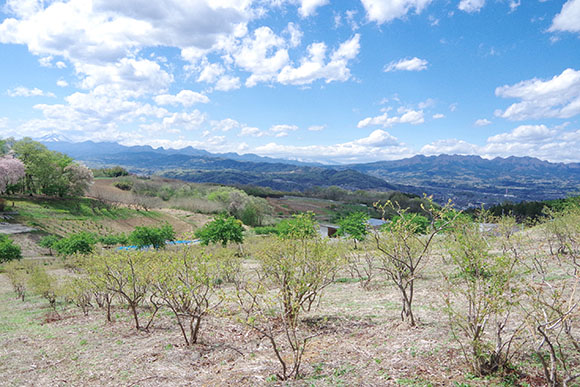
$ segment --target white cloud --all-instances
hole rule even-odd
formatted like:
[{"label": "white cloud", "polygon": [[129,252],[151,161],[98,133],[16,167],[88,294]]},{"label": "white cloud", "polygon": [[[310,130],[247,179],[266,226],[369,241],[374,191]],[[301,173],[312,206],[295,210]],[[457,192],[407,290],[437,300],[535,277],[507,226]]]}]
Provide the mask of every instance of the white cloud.
[{"label": "white cloud", "polygon": [[299,129],[298,126],[295,125],[279,124],[271,127],[270,130],[271,131],[276,133],[281,132],[295,131]]},{"label": "white cloud", "polygon": [[288,33],[289,37],[289,43],[291,47],[297,47],[300,45],[302,37],[303,37],[303,32],[302,32],[297,24],[290,22],[287,27],[285,31]]},{"label": "white cloud", "polygon": [[462,155],[471,155],[478,154],[479,150],[478,146],[466,142],[466,141],[455,139],[446,139],[442,140],[438,140],[432,143],[426,145],[422,147],[419,153],[426,155],[455,154]]},{"label": "white cloud", "polygon": [[502,133],[489,137],[484,145],[480,146],[456,139],[439,140],[421,147],[420,153],[427,155],[448,154],[479,155],[486,158],[516,156],[529,156],[555,162],[578,162],[577,149],[580,149],[580,130],[572,131],[564,131],[562,127],[558,128],[549,128],[544,125],[521,125],[509,132]]},{"label": "white cloud", "polygon": [[474,125],[479,127],[486,126],[491,124],[493,123],[489,120],[484,118],[482,119],[477,119],[474,123]]},{"label": "white cloud", "polygon": [[220,64],[216,63],[211,63],[207,62],[203,64],[203,68],[199,74],[197,81],[200,82],[215,83],[218,79],[225,71],[224,67]]},{"label": "white cloud", "polygon": [[225,75],[219,79],[215,86],[215,90],[224,91],[228,91],[236,89],[239,89],[241,86],[241,82],[239,78],[240,77],[234,77],[229,75]]},{"label": "white cloud", "polygon": [[65,2],[37,2],[34,6],[22,7],[19,1],[9,1],[5,7],[17,17],[5,19],[0,26],[0,41],[6,43],[27,44],[31,52],[41,55],[59,55],[76,62],[81,60],[96,63],[106,58],[110,61],[118,60],[132,50],[150,46],[165,46],[183,48],[195,47],[201,49],[208,49],[221,38],[233,32],[236,25],[247,22],[252,16],[250,1],[226,1],[204,0],[191,1],[169,0],[163,2],[139,1],[97,0],[90,2],[84,0],[73,0]]},{"label": "white cloud", "polygon": [[441,119],[445,118],[445,115],[440,113],[437,113],[433,115],[432,118],[438,120],[436,119]]},{"label": "white cloud", "polygon": [[81,83],[81,87],[87,89],[93,89],[97,92],[109,94],[113,93],[127,97],[135,97],[165,91],[173,81],[173,76],[162,69],[158,63],[145,59],[122,58],[120,61],[97,65],[77,63],[75,66],[77,73],[86,75]]},{"label": "white cloud", "polygon": [[225,132],[227,132],[233,129],[238,128],[242,125],[239,122],[235,120],[230,118],[228,118],[218,121],[211,121],[211,125],[213,130],[217,130]]},{"label": "white cloud", "polygon": [[461,0],[458,6],[458,9],[468,13],[472,13],[479,12],[483,7],[485,4],[485,0]]},{"label": "white cloud", "polygon": [[259,27],[254,32],[253,37],[248,37],[244,38],[241,45],[233,55],[236,64],[243,69],[251,73],[251,75],[246,81],[246,87],[252,87],[261,82],[267,82],[275,79],[277,74],[289,61],[288,51],[285,47],[286,41],[282,38],[278,36],[268,27]]},{"label": "white cloud", "polygon": [[384,70],[385,72],[400,71],[421,71],[427,69],[428,62],[429,61],[415,57],[413,58],[408,58],[402,59],[398,61],[394,61],[385,66]]},{"label": "white cloud", "polygon": [[361,0],[364,7],[367,13],[367,18],[371,21],[377,22],[379,24],[392,21],[392,20],[405,17],[413,8],[416,14],[420,14],[424,8],[426,8],[431,2],[431,0]]},{"label": "white cloud", "polygon": [[279,124],[271,127],[270,128],[270,133],[274,133],[275,137],[284,137],[288,136],[288,132],[293,131],[295,131],[299,129],[299,127],[295,125]]},{"label": "white cloud", "polygon": [[302,17],[306,17],[311,16],[315,14],[317,8],[328,4],[330,0],[300,0],[301,6],[300,4],[299,13]]},{"label": "white cloud", "polygon": [[394,159],[398,159],[412,156],[413,152],[406,145],[399,143],[397,139],[388,133],[382,130],[376,130],[367,137],[348,142],[331,145],[310,145],[306,146],[284,145],[275,143],[271,143],[255,148],[254,152],[262,155],[276,157],[287,157],[295,159],[315,161],[344,163]]},{"label": "white cloud", "polygon": [[514,85],[508,85],[496,88],[495,95],[505,98],[516,98],[521,100],[521,102],[514,103],[504,111],[497,110],[494,115],[511,120],[520,120],[544,118],[550,117],[567,118],[580,114],[580,71],[574,70],[569,68],[549,80],[541,80],[536,78],[524,81]]},{"label": "white cloud", "polygon": [[307,128],[310,131],[321,131],[325,129],[326,127],[326,125],[313,125]]},{"label": "white cloud", "polygon": [[166,117],[160,122],[156,122],[151,124],[147,124],[141,125],[141,128],[151,132],[180,133],[183,131],[192,131],[199,130],[206,121],[207,118],[205,114],[196,109],[190,112],[173,113]]},{"label": "white cloud", "polygon": [[11,97],[42,97],[40,96],[49,97],[56,97],[54,93],[50,92],[46,92],[38,88],[31,89],[21,86],[15,88],[7,90],[6,94]]},{"label": "white cloud", "polygon": [[556,15],[553,20],[549,31],[553,32],[560,31],[576,32],[580,32],[580,0],[568,0],[563,6],[559,14]]},{"label": "white cloud", "polygon": [[516,142],[520,143],[524,142],[529,143],[534,143],[551,140],[556,135],[557,131],[554,129],[550,129],[543,125],[521,125],[514,129],[512,132],[495,135],[488,138],[488,143],[495,143],[493,144],[501,143]]},{"label": "white cloud", "polygon": [[401,116],[397,116],[389,117],[387,112],[379,116],[372,117],[368,117],[360,121],[357,125],[358,128],[362,128],[370,126],[374,126],[379,125],[384,127],[388,127],[392,126],[396,124],[402,124],[406,123],[416,125],[424,123],[424,114],[422,110],[417,111],[415,110],[406,110]]},{"label": "white cloud", "polygon": [[180,104],[186,107],[192,106],[197,103],[207,103],[211,100],[206,96],[200,93],[189,90],[181,90],[178,94],[174,95],[166,94],[159,95],[154,98],[156,103],[160,105],[173,105]]},{"label": "white cloud", "polygon": [[455,112],[456,111],[458,107],[458,103],[453,103],[449,105],[449,109],[451,112]]},{"label": "white cloud", "polygon": [[261,137],[265,135],[265,133],[259,130],[261,129],[254,127],[249,127],[245,127],[244,126],[240,132],[239,136],[240,136]]},{"label": "white cloud", "polygon": [[330,56],[330,61],[326,62],[326,52],[327,48],[325,43],[321,42],[311,44],[308,48],[308,57],[302,59],[300,66],[296,67],[288,65],[283,68],[277,77],[278,82],[283,84],[302,85],[309,84],[319,79],[324,79],[327,84],[333,81],[347,81],[351,76],[348,66],[349,61],[353,59],[358,55],[360,48],[360,35],[355,33],[355,36],[347,41],[343,42]]},{"label": "white cloud", "polygon": [[69,85],[67,81],[62,79],[59,79],[56,83],[57,86],[60,87],[67,87]]},{"label": "white cloud", "polygon": [[514,12],[521,4],[521,0],[510,0],[509,4],[510,10],[510,12]]}]

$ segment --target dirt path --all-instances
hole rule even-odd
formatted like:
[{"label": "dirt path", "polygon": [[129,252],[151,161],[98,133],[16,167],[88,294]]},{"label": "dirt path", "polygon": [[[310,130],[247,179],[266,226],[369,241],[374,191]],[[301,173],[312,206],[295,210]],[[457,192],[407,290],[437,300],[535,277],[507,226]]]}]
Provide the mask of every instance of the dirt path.
[{"label": "dirt path", "polygon": [[8,235],[24,233],[35,231],[35,229],[19,224],[12,223],[0,222],[0,234],[6,234]]}]

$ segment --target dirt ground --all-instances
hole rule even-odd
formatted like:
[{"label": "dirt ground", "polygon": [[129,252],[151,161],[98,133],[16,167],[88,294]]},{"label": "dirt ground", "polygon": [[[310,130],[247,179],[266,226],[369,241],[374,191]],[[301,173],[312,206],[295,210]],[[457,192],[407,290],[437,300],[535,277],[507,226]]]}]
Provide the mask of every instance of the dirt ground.
[{"label": "dirt ground", "polygon": [[[457,345],[452,339],[442,311],[444,304],[436,272],[426,272],[417,284],[416,313],[419,318],[419,327],[411,328],[399,320],[399,298],[393,287],[386,282],[377,282],[368,292],[346,277],[332,284],[327,290],[318,309],[305,315],[305,321],[320,333],[310,342],[304,355],[303,378],[285,383],[277,382],[273,376],[279,369],[269,342],[232,319],[221,317],[210,317],[203,323],[201,343],[190,347],[184,347],[180,334],[169,313],[164,312],[148,332],[134,330],[128,310],[118,305],[114,311],[114,322],[108,324],[101,310],[92,310],[87,317],[71,305],[59,305],[60,319],[54,319],[45,301],[37,297],[27,297],[25,302],[16,299],[4,273],[0,276],[0,386],[62,386],[66,385],[105,386],[219,386],[293,385],[300,386],[465,386],[506,385],[498,378],[475,378],[468,373]],[[538,385],[540,370],[526,366],[526,375],[518,385]],[[527,365],[527,354],[516,361]]]}]

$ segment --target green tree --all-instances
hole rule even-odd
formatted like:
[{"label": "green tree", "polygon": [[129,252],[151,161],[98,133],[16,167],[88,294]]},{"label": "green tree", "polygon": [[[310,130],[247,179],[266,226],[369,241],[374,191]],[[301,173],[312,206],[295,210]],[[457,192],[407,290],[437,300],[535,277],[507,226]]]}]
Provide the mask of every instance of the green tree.
[{"label": "green tree", "polygon": [[52,246],[58,253],[63,256],[67,256],[72,255],[77,253],[84,254],[88,254],[92,253],[97,242],[96,236],[94,234],[87,232],[81,232],[74,234],[72,234],[53,243]]},{"label": "green tree", "polygon": [[52,249],[53,251],[55,245],[61,238],[55,235],[48,235],[44,237],[39,241],[39,245],[42,247],[48,248],[49,250],[49,254],[52,255]]},{"label": "green tree", "polygon": [[14,260],[18,260],[22,258],[21,250],[20,246],[16,245],[13,241],[4,235],[0,234],[0,263],[9,261]]},{"label": "green tree", "polygon": [[370,218],[366,213],[360,212],[355,212],[350,214],[343,218],[338,222],[340,227],[338,231],[338,235],[344,236],[354,241],[355,249],[357,248],[357,241],[364,241],[368,233],[368,223],[367,223]]},{"label": "green tree", "polygon": [[307,213],[295,214],[292,219],[285,220],[277,224],[279,236],[284,239],[307,239],[314,238],[317,234],[317,223],[315,219],[315,215],[312,211]]},{"label": "green tree", "polygon": [[223,214],[217,216],[214,220],[206,224],[195,232],[195,236],[200,239],[202,245],[208,245],[211,243],[221,243],[221,245],[225,247],[230,242],[239,243],[243,243],[243,229],[242,222],[233,217]]},{"label": "green tree", "polygon": [[167,241],[171,241],[175,240],[175,233],[172,226],[168,224],[166,224],[160,227],[137,226],[133,232],[129,236],[129,241],[140,248],[152,246],[156,249],[164,247]]}]

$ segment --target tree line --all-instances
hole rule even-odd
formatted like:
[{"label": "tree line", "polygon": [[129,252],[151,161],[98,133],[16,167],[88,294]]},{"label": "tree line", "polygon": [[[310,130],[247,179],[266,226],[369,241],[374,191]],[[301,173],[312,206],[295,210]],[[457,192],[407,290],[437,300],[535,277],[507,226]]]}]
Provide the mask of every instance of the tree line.
[{"label": "tree line", "polygon": [[85,166],[74,162],[72,158],[61,153],[49,150],[42,144],[27,138],[17,141],[11,138],[0,141],[0,194],[37,194],[62,197],[83,195],[89,187],[93,180],[93,175],[91,170]]}]

